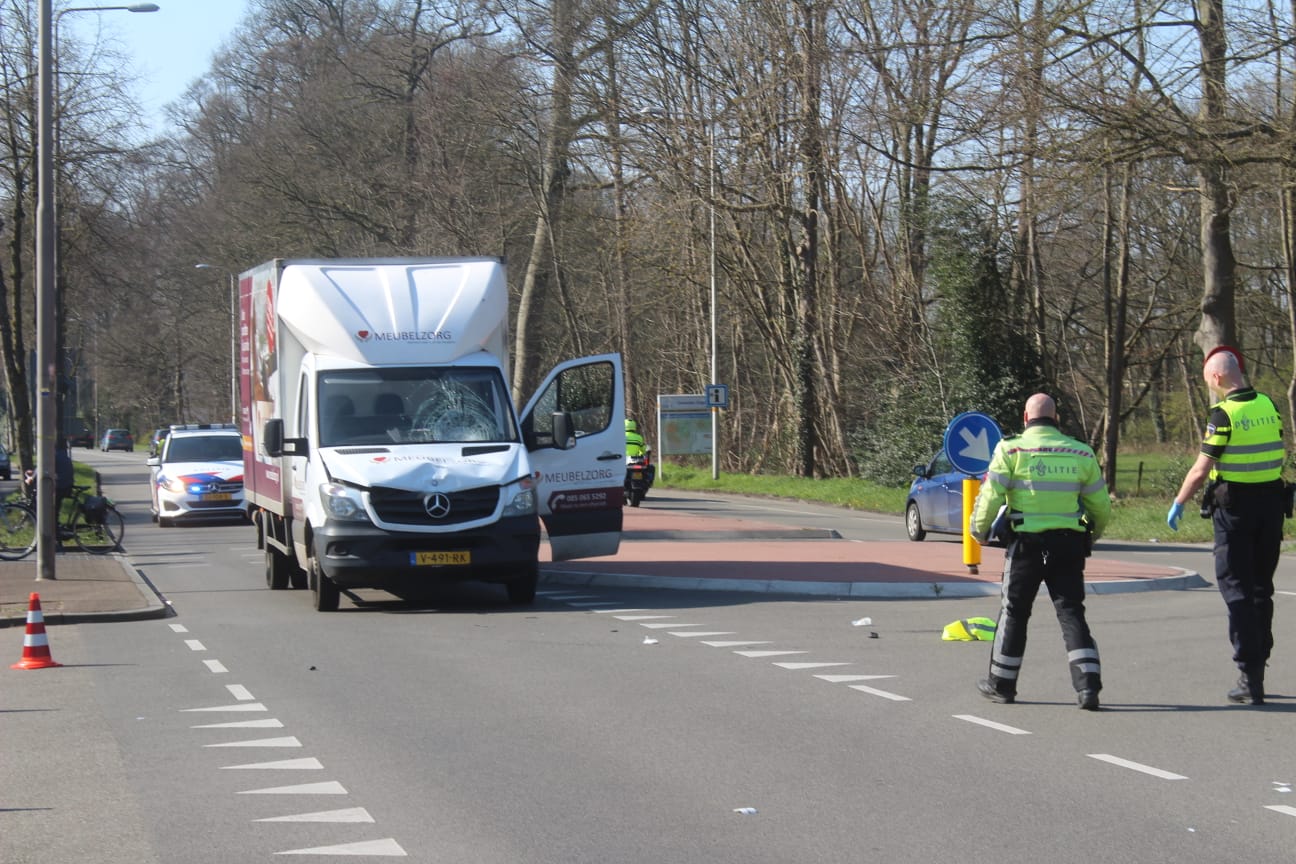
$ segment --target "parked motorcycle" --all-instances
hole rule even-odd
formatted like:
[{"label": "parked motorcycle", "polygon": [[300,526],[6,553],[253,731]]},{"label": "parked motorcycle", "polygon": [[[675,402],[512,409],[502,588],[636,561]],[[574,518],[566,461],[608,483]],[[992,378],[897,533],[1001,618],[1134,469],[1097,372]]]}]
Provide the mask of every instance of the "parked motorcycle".
[{"label": "parked motorcycle", "polygon": [[640,456],[628,457],[626,463],[626,472],[624,490],[624,497],[625,503],[632,507],[638,507],[652,485],[655,473],[655,467],[651,464],[650,451]]}]

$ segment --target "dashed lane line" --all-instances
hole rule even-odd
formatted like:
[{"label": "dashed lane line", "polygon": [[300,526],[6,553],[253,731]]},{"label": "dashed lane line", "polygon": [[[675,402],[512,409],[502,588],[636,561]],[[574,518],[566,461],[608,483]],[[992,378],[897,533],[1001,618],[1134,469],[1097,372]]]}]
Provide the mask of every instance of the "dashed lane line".
[{"label": "dashed lane line", "polygon": [[674,618],[676,616],[664,615],[615,615],[615,619],[630,622],[635,622],[647,620],[657,620]]},{"label": "dashed lane line", "polygon": [[185,709],[181,709],[182,713],[205,712],[259,712],[268,710],[264,704],[257,702],[245,702],[232,705]]},{"label": "dashed lane line", "polygon": [[913,701],[908,697],[860,684],[847,685],[852,689],[894,701]]},{"label": "dashed lane line", "polygon": [[957,714],[952,716],[958,719],[1009,734],[1018,735],[1028,735],[1033,733],[1026,730],[993,721],[973,715],[965,714]]},{"label": "dashed lane line", "polygon": [[1265,805],[1265,808],[1285,815],[1296,817],[1296,807],[1285,805]]},{"label": "dashed lane line", "polygon": [[1160,779],[1171,780],[1187,780],[1186,776],[1167,771],[1140,763],[1125,759],[1109,754],[1086,754],[1091,758],[1121,767],[1147,774]]},{"label": "dashed lane line", "polygon": [[817,668],[821,668],[851,665],[849,661],[842,661],[838,662],[777,662],[772,664],[781,668],[794,671],[799,671]]},{"label": "dashed lane line", "polygon": [[254,697],[247,688],[242,685],[234,684],[226,685],[227,689],[236,700],[243,701],[253,701]]},{"label": "dashed lane line", "polygon": [[189,639],[184,640],[186,645],[192,651],[198,652],[205,651],[206,649],[202,642],[196,639]]},{"label": "dashed lane line", "polygon": [[283,723],[275,718],[266,718],[262,719],[249,720],[197,725],[189,727],[196,729],[205,729],[264,728],[283,728]]},{"label": "dashed lane line", "polygon": [[275,854],[282,855],[360,855],[395,857],[408,857],[406,853],[393,838],[386,838],[382,840],[369,841],[331,846],[307,848],[283,851]]},{"label": "dashed lane line", "polygon": [[344,795],[349,794],[342,784],[336,781],[325,781],[316,783],[300,784],[243,791],[236,793],[242,795]]},{"label": "dashed lane line", "polygon": [[640,622],[640,626],[650,629],[665,629],[675,627],[688,627],[705,626],[703,625],[674,622],[652,622],[646,623]]},{"label": "dashed lane line", "polygon": [[189,632],[186,626],[182,624],[173,623],[168,625],[175,633],[185,633]]},{"label": "dashed lane line", "polygon": [[228,672],[228,669],[218,660],[204,660],[203,663],[213,674],[224,674]]},{"label": "dashed lane line", "polygon": [[684,638],[710,636],[708,637],[728,635],[734,635],[734,631],[668,631],[668,635]]},{"label": "dashed lane line", "polygon": [[252,821],[259,822],[306,822],[329,823],[374,823],[375,821],[365,808],[360,807],[333,810],[285,816],[262,818]]},{"label": "dashed lane line", "polygon": [[730,648],[734,647],[773,644],[770,640],[757,641],[753,640],[740,640],[738,641],[705,641],[702,643],[711,647],[724,648]]},{"label": "dashed lane line", "polygon": [[871,675],[851,674],[847,675],[833,674],[820,674],[813,677],[832,683],[847,683],[856,681],[886,679],[896,677],[893,675]]},{"label": "dashed lane line", "polygon": [[202,745],[206,748],[228,748],[249,747],[272,748],[302,748],[302,744],[294,735],[273,738],[248,740],[244,741],[215,743]]},{"label": "dashed lane line", "polygon": [[222,766],[220,770],[324,770],[322,763],[314,757],[304,757],[304,758],[228,766]]},{"label": "dashed lane line", "polygon": [[754,650],[746,651],[740,650],[733,653],[746,657],[755,659],[759,659],[776,656],[780,656],[809,653],[807,651],[801,650]]}]

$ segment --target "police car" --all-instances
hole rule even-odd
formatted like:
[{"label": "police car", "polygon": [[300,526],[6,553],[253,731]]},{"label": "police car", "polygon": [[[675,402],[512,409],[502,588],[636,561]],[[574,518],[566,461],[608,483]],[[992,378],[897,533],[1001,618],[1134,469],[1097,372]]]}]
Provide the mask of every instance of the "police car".
[{"label": "police car", "polygon": [[175,522],[246,518],[243,476],[244,470],[241,434],[233,424],[171,425],[169,433],[163,441],[160,455],[149,457],[152,518],[162,527],[171,527]]}]

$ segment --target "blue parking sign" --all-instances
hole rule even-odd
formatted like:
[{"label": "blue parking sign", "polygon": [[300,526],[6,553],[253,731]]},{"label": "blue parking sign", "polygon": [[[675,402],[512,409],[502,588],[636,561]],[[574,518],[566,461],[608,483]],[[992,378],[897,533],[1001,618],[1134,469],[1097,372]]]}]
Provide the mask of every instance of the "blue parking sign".
[{"label": "blue parking sign", "polygon": [[948,425],[944,437],[944,446],[946,454],[955,469],[966,474],[979,477],[987,472],[993,451],[1003,436],[996,422],[987,415],[975,412],[965,412],[955,417]]}]

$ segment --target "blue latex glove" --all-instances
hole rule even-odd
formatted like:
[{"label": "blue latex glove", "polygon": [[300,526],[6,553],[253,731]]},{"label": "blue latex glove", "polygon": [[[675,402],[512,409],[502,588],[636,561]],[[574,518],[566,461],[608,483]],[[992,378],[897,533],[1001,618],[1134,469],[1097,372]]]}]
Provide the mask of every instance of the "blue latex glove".
[{"label": "blue latex glove", "polygon": [[1182,503],[1174,502],[1170,508],[1167,517],[1167,524],[1173,531],[1177,531],[1179,527],[1179,523],[1183,515],[1184,507]]}]

